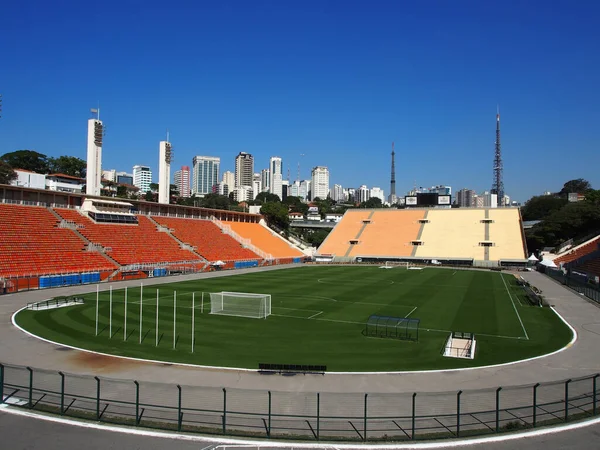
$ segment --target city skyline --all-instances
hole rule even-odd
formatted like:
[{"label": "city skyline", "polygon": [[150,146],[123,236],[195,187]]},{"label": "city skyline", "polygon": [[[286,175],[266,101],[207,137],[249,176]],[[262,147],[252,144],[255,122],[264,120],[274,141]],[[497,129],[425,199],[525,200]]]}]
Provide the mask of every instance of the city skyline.
[{"label": "city skyline", "polygon": [[[221,157],[224,170],[231,170],[235,155],[242,151],[252,154],[259,169],[275,154],[284,160],[283,178],[295,180],[298,163],[302,179],[309,179],[312,167],[326,165],[332,173],[332,183],[355,187],[362,184],[389,189],[390,142],[396,142],[396,192],[443,183],[459,188],[465,185],[479,192],[491,189],[496,104],[500,104],[502,115],[502,145],[505,190],[519,202],[547,190],[556,191],[569,179],[585,178],[598,188],[600,177],[594,166],[599,139],[593,131],[600,117],[597,107],[600,95],[595,82],[600,64],[594,56],[599,33],[595,24],[600,5],[559,1],[541,6],[524,3],[413,4],[383,3],[375,5],[341,2],[270,3],[256,5],[233,1],[226,4],[147,5],[142,15],[136,3],[108,1],[91,13],[84,5],[54,6],[34,1],[24,4],[12,2],[3,9],[3,29],[12,39],[4,52],[0,83],[4,106],[0,127],[0,154],[27,148],[52,156],[71,155],[86,159],[86,138],[84,126],[88,109],[100,103],[106,130],[102,147],[103,168],[127,168],[144,164],[159,173],[155,147],[169,127],[174,150],[173,167],[191,164],[192,156],[204,153]],[[89,34],[90,23],[119,32]],[[160,64],[160,55],[168,55],[169,64]]]}]

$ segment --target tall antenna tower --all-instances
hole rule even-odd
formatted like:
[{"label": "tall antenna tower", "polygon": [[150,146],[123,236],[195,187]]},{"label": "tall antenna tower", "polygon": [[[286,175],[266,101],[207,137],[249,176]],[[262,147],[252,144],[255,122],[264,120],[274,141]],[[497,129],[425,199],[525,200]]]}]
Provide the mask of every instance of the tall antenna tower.
[{"label": "tall antenna tower", "polygon": [[[300,182],[300,159],[298,160],[297,175],[297,181]],[[299,154],[300,158],[304,157],[305,155],[303,154]]]},{"label": "tall antenna tower", "polygon": [[396,191],[395,170],[395,159],[394,142],[392,142],[391,163],[391,176],[390,193],[391,197],[396,195]]},{"label": "tall antenna tower", "polygon": [[500,120],[499,107],[497,108],[496,123],[496,130],[495,151],[493,173],[493,183],[491,193],[497,194],[497,206],[504,206],[504,196],[503,173],[503,165],[501,152],[500,131]]}]

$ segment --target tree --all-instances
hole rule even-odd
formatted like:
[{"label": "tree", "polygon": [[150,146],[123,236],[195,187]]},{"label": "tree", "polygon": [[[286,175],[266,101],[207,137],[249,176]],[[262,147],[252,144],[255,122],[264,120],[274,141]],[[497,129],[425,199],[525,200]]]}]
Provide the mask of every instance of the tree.
[{"label": "tree", "polygon": [[552,195],[544,195],[540,196],[535,196],[528,200],[521,210],[523,220],[542,220],[554,212],[561,209],[563,207],[568,203],[566,199]]},{"label": "tree", "polygon": [[18,150],[18,151],[7,153],[1,156],[0,159],[10,165],[14,169],[21,169],[43,174],[47,174],[49,171],[49,165],[47,156],[32,150]]},{"label": "tree", "polygon": [[311,244],[316,247],[320,246],[322,243],[327,237],[331,230],[329,229],[317,229],[319,230],[314,230],[307,234],[306,237],[307,242]]},{"label": "tree", "polygon": [[198,200],[200,200],[199,206],[207,208],[214,209],[226,210],[230,209],[231,201],[227,196],[221,195],[215,193],[211,193],[206,195],[202,198]]},{"label": "tree", "polygon": [[274,225],[278,227],[283,229],[287,229],[289,225],[288,207],[282,203],[274,202],[265,202],[261,208],[260,213],[264,216],[266,220],[269,225]]},{"label": "tree", "polygon": [[583,194],[587,192],[587,191],[591,189],[591,184],[586,180],[581,178],[579,179],[571,180],[565,183],[562,189],[559,193],[561,195],[566,196],[570,193],[578,193]]},{"label": "tree", "polygon": [[116,196],[120,198],[128,198],[127,191],[127,187],[124,185],[118,185],[117,187]]},{"label": "tree", "polygon": [[153,192],[158,192],[159,188],[159,184],[155,183],[150,183],[149,185],[149,189]]},{"label": "tree", "polygon": [[0,184],[9,184],[17,178],[17,174],[9,164],[1,160],[0,161]]},{"label": "tree", "polygon": [[306,215],[308,211],[308,205],[302,201],[300,197],[292,196],[288,196],[283,203],[289,206],[291,212],[298,212],[304,215]]},{"label": "tree", "polygon": [[155,195],[155,194],[150,190],[146,192],[145,196],[145,200],[149,202],[156,202]]},{"label": "tree", "polygon": [[48,158],[48,168],[51,173],[60,173],[81,178],[85,178],[87,165],[86,161],[76,157],[68,156],[61,156],[57,158]]},{"label": "tree", "polygon": [[362,203],[361,203],[360,207],[363,208],[382,208],[383,204],[380,198],[376,197],[371,197],[366,201]]},{"label": "tree", "polygon": [[255,202],[259,203],[274,202],[281,202],[280,197],[275,194],[274,194],[267,192],[261,192],[255,197]]},{"label": "tree", "polygon": [[600,190],[596,190],[590,189],[592,190],[587,191],[585,195],[585,201],[592,204],[600,207]]}]

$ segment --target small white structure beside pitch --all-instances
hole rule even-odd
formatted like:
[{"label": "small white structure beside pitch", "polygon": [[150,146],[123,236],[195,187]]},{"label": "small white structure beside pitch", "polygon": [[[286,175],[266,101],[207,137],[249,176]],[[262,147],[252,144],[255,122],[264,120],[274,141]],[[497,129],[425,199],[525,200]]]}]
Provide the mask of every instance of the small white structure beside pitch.
[{"label": "small white structure beside pitch", "polygon": [[468,359],[474,359],[476,344],[475,336],[471,333],[464,333],[452,332],[449,336],[444,351],[444,356],[448,357]]}]

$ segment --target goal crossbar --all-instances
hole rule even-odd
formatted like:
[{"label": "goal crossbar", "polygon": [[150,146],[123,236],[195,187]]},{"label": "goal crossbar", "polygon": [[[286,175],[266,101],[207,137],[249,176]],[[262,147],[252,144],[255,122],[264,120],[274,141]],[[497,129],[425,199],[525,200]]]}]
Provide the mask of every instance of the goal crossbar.
[{"label": "goal crossbar", "polygon": [[211,307],[211,314],[227,315],[232,316],[254,318],[267,318],[271,313],[271,294],[263,294],[223,291],[216,293],[210,293]]}]

